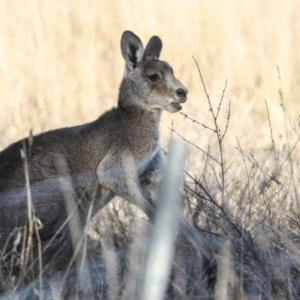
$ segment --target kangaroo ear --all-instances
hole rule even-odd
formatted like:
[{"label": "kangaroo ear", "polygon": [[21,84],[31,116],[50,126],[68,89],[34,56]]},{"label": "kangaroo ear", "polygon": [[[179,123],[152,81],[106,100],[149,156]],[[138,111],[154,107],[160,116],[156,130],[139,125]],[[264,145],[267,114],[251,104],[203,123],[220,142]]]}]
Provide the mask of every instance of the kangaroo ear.
[{"label": "kangaroo ear", "polygon": [[161,50],[162,50],[162,43],[161,39],[157,36],[152,36],[147,45],[144,51],[144,52],[143,58],[145,59],[147,57],[152,57],[159,58]]},{"label": "kangaroo ear", "polygon": [[121,49],[122,55],[126,62],[126,67],[130,69],[131,69],[135,68],[137,63],[143,60],[143,45],[140,39],[140,38],[130,31],[126,31],[122,34],[121,41]]}]

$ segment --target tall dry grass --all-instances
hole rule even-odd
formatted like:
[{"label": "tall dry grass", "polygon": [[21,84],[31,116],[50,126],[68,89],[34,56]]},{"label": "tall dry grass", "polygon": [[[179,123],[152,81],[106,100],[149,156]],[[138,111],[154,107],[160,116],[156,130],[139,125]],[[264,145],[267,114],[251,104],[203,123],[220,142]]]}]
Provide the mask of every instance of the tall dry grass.
[{"label": "tall dry grass", "polygon": [[[268,284],[279,274],[285,279],[285,271],[271,270],[281,267],[279,259],[283,257],[290,265],[297,254],[299,235],[298,214],[299,183],[298,168],[299,155],[296,149],[289,155],[291,149],[299,137],[299,122],[294,122],[299,115],[300,101],[299,47],[300,43],[300,2],[296,0],[260,1],[243,2],[235,0],[221,1],[216,0],[206,1],[193,0],[141,1],[51,0],[23,2],[19,0],[0,0],[0,149],[28,134],[31,128],[35,133],[54,128],[73,125],[90,121],[115,104],[124,64],[119,47],[120,36],[124,30],[132,30],[146,43],[153,34],[159,35],[164,43],[162,58],[170,62],[178,78],[189,90],[189,98],[183,109],[188,118],[181,114],[164,114],[161,129],[165,146],[170,136],[178,134],[195,145],[190,147],[191,176],[186,195],[196,225],[200,224],[202,230],[215,236],[232,240],[232,244],[221,245],[216,296],[221,300],[225,290],[236,291],[231,288],[232,282],[238,282],[237,286],[251,280],[262,285],[259,289],[269,296]],[[231,100],[230,123],[223,142],[216,138],[216,134],[193,121],[201,123],[213,128],[215,124],[193,57],[198,62],[212,106],[216,112],[227,78],[227,85],[222,107],[217,123],[224,133],[228,116],[228,104]],[[176,251],[183,251],[182,268],[193,270],[192,285],[201,279],[197,269],[199,261],[181,246]],[[231,255],[249,258],[251,273],[245,266],[249,262],[235,259],[241,282],[236,279],[235,271],[230,271]],[[175,277],[176,286],[186,286],[185,278],[179,268],[178,284]],[[298,291],[298,279],[287,279],[293,290]],[[128,218],[117,208],[113,212],[126,222]],[[118,239],[128,242],[126,234],[119,234]],[[210,158],[219,159],[222,152],[222,165]],[[279,246],[291,256],[281,255]],[[100,217],[98,229],[104,231]],[[205,154],[195,146],[209,152]],[[236,248],[230,255],[231,246]],[[291,238],[290,227],[294,230]],[[108,222],[111,228],[116,225]],[[293,130],[298,130],[298,136]]]},{"label": "tall dry grass", "polygon": [[[285,133],[278,89],[282,88],[288,118],[296,117],[300,107],[299,45],[300,41],[300,4],[297,0],[285,1],[252,1],[247,3],[238,1],[179,1],[99,1],[91,0],[83,1],[51,0],[22,2],[18,0],[1,0],[0,5],[0,95],[1,102],[0,119],[0,148],[28,134],[31,127],[35,133],[57,127],[68,126],[93,120],[104,111],[115,105],[124,64],[119,47],[120,34],[126,29],[134,31],[146,43],[153,33],[159,35],[164,43],[162,58],[171,63],[177,76],[189,89],[189,99],[184,108],[185,112],[206,123],[210,122],[209,109],[199,79],[193,57],[198,61],[213,103],[217,103],[226,79],[228,84],[225,102],[231,99],[232,111],[230,132],[231,145],[236,145],[235,136],[239,138],[242,145],[248,148],[268,148],[270,144],[265,103],[267,99],[277,138]],[[166,114],[163,119],[162,132],[165,137],[170,137],[169,128],[173,119],[176,129],[186,137],[206,148],[211,143],[212,137],[200,128],[196,131],[179,115]],[[277,65],[280,69],[281,81],[278,76]]]}]

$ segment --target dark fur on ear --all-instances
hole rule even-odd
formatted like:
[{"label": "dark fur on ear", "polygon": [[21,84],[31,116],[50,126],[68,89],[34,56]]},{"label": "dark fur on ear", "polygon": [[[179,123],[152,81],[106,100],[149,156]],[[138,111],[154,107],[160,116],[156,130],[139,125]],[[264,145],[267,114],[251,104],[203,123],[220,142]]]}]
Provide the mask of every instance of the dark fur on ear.
[{"label": "dark fur on ear", "polygon": [[143,57],[143,46],[142,42],[139,37],[130,31],[126,31],[122,34],[121,41],[121,49],[122,55],[126,62],[126,66],[130,69],[135,68],[138,62],[142,61]]},{"label": "dark fur on ear", "polygon": [[147,57],[154,57],[158,59],[160,55],[160,53],[162,49],[162,43],[161,39],[157,36],[152,36],[147,45],[144,51],[144,55],[143,56],[144,60]]}]

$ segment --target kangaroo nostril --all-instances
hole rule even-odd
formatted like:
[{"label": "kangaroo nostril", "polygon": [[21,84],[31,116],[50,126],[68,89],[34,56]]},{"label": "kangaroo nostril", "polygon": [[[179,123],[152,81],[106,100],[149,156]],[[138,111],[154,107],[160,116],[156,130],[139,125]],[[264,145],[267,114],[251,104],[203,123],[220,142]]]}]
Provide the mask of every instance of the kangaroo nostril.
[{"label": "kangaroo nostril", "polygon": [[187,91],[181,88],[180,88],[176,90],[176,95],[181,98],[185,98],[187,94]]}]

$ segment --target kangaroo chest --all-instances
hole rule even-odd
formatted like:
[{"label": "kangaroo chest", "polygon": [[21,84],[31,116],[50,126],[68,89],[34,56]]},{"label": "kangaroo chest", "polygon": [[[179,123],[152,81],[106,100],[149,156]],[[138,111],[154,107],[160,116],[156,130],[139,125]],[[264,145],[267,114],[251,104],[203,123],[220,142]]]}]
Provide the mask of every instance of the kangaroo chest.
[{"label": "kangaroo chest", "polygon": [[148,167],[151,163],[153,159],[161,150],[160,144],[158,143],[156,143],[154,147],[150,147],[144,152],[144,156],[141,156],[140,159],[135,161],[137,168],[138,174],[142,174]]}]

